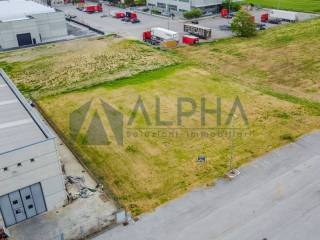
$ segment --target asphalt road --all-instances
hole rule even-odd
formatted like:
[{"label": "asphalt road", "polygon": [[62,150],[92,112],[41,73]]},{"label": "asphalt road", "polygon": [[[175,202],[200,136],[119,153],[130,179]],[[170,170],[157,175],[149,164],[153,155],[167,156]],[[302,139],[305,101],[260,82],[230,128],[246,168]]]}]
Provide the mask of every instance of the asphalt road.
[{"label": "asphalt road", "polygon": [[[102,13],[87,14],[87,13],[77,10],[75,6],[69,5],[65,5],[57,8],[69,15],[76,16],[75,20],[79,21],[102,31],[108,34],[112,33],[116,33],[121,36],[125,37],[138,39],[142,40],[142,32],[149,30],[153,27],[160,27],[172,30],[179,33],[181,38],[184,34],[183,27],[184,21],[176,18],[174,19],[138,13],[138,17],[141,22],[136,24],[129,23],[123,22],[119,19],[114,18],[110,16],[110,11],[120,11],[125,12],[126,10],[104,5],[104,9]],[[219,39],[228,37],[232,36],[231,31],[223,31],[218,28],[222,25],[229,25],[232,20],[223,18],[219,16],[211,17],[213,16],[199,20],[199,25],[213,29],[212,38],[215,39]],[[258,22],[260,18],[261,13],[266,12],[263,10],[257,10],[250,12],[255,16]],[[267,24],[267,27],[273,27],[278,25]],[[100,17],[104,15],[108,17]]]},{"label": "asphalt road", "polygon": [[196,190],[159,208],[155,212],[142,216],[140,221],[126,226],[119,226],[98,236],[93,240],[214,240],[218,239],[229,240],[315,240],[320,239],[320,171],[320,132],[316,132],[298,140],[297,142],[278,149],[241,168],[241,175],[231,182],[220,180],[215,187]]}]

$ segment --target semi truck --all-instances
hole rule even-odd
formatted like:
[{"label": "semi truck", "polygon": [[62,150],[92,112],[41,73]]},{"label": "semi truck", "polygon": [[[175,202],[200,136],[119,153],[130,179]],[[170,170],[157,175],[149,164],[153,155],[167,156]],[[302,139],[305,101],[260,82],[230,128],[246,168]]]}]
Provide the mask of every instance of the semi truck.
[{"label": "semi truck", "polygon": [[178,43],[179,41],[179,34],[176,32],[166,29],[158,27],[153,27],[155,28],[151,28],[151,30],[143,33],[143,40],[146,42],[148,42],[154,45],[157,45],[164,41],[172,41],[172,40]]},{"label": "semi truck", "polygon": [[294,22],[298,20],[297,13],[295,12],[280,10],[271,10],[269,16],[269,18],[274,19],[278,19],[291,22]]},{"label": "semi truck", "polygon": [[184,32],[185,32],[203,39],[207,39],[211,38],[212,33],[212,29],[205,27],[193,24],[184,24]]}]

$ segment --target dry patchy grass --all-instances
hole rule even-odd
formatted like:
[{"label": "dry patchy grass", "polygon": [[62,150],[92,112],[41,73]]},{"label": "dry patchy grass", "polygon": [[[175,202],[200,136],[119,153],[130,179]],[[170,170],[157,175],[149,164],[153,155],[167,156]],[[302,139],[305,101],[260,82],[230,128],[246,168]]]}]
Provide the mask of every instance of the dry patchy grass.
[{"label": "dry patchy grass", "polygon": [[173,64],[177,61],[172,56],[169,58],[168,54],[130,40],[114,40],[110,38],[102,38],[84,39],[75,41],[53,44],[1,54],[0,55],[0,68],[3,67],[21,90],[26,94],[30,94],[35,98],[56,94],[95,85],[102,82],[109,81],[122,77],[157,68]]},{"label": "dry patchy grass", "polygon": [[[228,169],[230,138],[226,136],[203,137],[190,135],[192,131],[178,130],[178,135],[170,136],[166,134],[174,129],[177,125],[176,119],[177,115],[177,97],[192,97],[197,103],[197,111],[192,117],[183,119],[183,127],[189,127],[194,128],[201,127],[199,106],[201,97],[206,97],[210,108],[216,108],[216,96],[222,97],[222,121],[225,122],[235,97],[239,96],[249,118],[249,129],[242,130],[249,135],[236,136],[234,140],[236,145],[235,152],[234,166],[238,166],[313,129],[320,127],[319,116],[314,115],[304,107],[266,95],[242,85],[226,81],[220,76],[199,68],[187,67],[171,70],[170,74],[166,73],[146,76],[150,81],[137,81],[145,78],[144,74],[138,76],[133,79],[126,79],[134,83],[128,84],[122,83],[111,85],[105,85],[88,91],[71,93],[64,95],[45,99],[40,102],[41,106],[67,137],[69,133],[69,124],[68,117],[70,113],[91,99],[95,99],[92,109],[99,108],[99,99],[105,100],[125,114],[125,122],[127,122],[136,100],[141,96],[155,126],[155,96],[159,96],[161,101],[161,119],[174,121],[174,125],[163,131],[165,135],[151,137],[146,135],[134,137],[133,132],[125,128],[124,146],[118,146],[112,137],[112,133],[107,129],[109,125],[105,118],[104,124],[111,137],[111,144],[102,146],[83,145],[83,139],[79,138],[74,145],[86,160],[86,164],[103,183],[110,187],[121,203],[135,215],[151,210],[165,202],[177,197],[197,186],[211,184],[214,179],[223,175]],[[142,114],[138,114],[134,127],[147,127]],[[216,117],[212,115],[207,115],[207,127],[216,127]],[[205,154],[209,160],[204,165],[196,162],[198,154]],[[234,126],[244,128],[243,120],[239,117]],[[201,132],[194,130],[197,135]],[[150,132],[157,133],[157,129]]]}]

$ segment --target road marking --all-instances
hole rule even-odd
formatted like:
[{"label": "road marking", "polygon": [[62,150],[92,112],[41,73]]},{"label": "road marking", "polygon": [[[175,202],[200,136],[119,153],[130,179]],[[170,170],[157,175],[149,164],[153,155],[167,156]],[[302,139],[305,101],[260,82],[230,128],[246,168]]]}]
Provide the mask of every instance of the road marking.
[{"label": "road marking", "polygon": [[32,123],[32,119],[24,119],[22,120],[14,121],[1,124],[0,125],[0,129],[10,128],[11,127],[18,126],[30,123]]},{"label": "road marking", "polygon": [[0,102],[0,106],[4,105],[13,104],[11,103],[16,103],[19,101],[16,99],[12,99],[14,100],[9,100]]}]

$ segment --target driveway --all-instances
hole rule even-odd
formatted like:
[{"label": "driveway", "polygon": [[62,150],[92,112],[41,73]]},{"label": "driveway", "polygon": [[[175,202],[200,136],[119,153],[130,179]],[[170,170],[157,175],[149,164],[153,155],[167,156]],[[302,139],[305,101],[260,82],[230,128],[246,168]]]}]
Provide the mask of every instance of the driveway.
[{"label": "driveway", "polygon": [[213,188],[198,189],[159,208],[155,212],[143,215],[140,220],[125,227],[119,226],[93,239],[97,240],[196,240],[211,240],[215,239],[232,240],[282,240],[286,239],[295,240],[312,240],[319,239],[320,233],[319,223],[320,219],[320,179],[319,175],[320,163],[320,132],[316,132],[299,139],[296,143],[290,144],[274,151],[241,168],[241,175],[237,178],[230,182],[221,179]]}]

